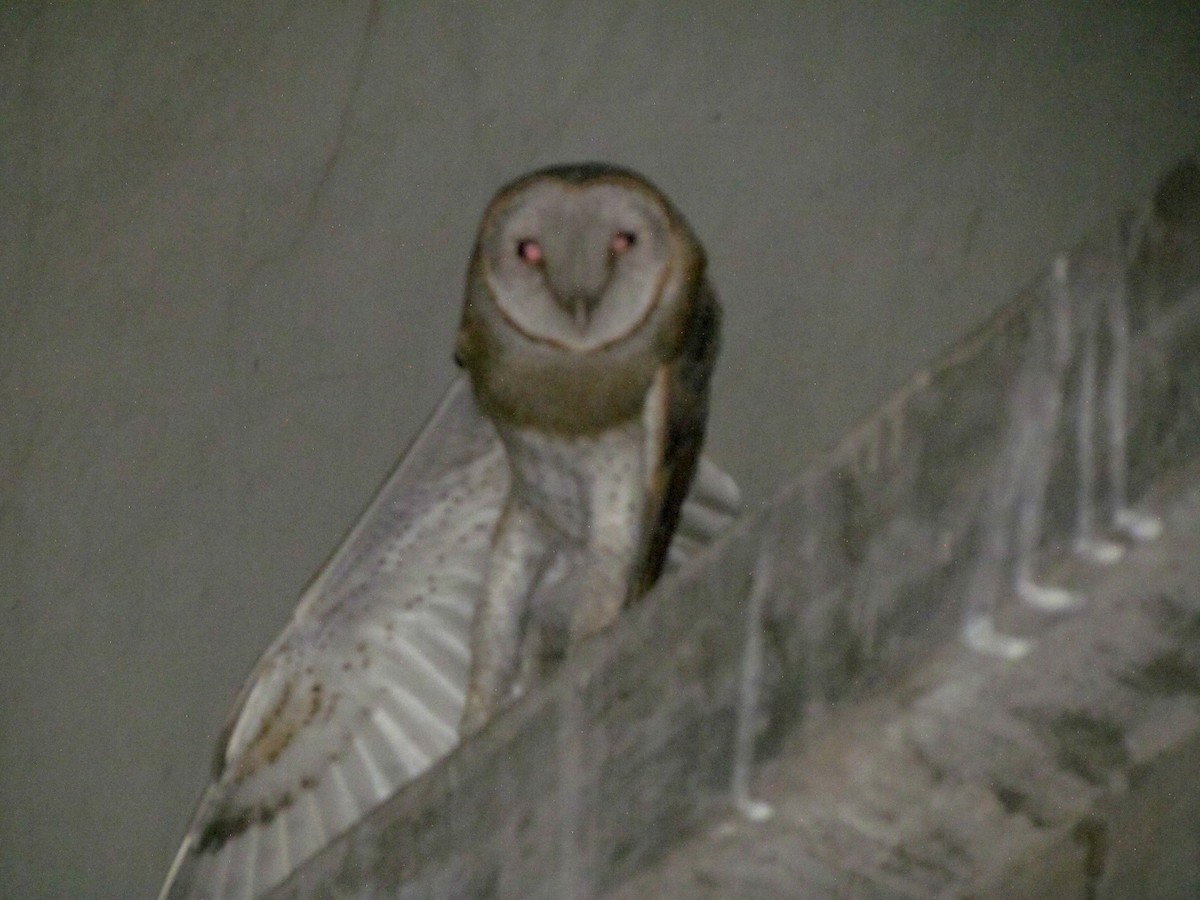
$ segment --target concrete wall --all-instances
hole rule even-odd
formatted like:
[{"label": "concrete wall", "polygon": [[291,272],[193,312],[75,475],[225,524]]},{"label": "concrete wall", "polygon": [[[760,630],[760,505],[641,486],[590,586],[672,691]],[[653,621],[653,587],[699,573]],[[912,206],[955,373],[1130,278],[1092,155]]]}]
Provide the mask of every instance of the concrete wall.
[{"label": "concrete wall", "polygon": [[479,210],[502,180],[550,161],[604,158],[643,170],[675,199],[705,241],[728,316],[709,447],[759,501],[934,355],[981,320],[1039,268],[1050,249],[1071,243],[1105,214],[1146,194],[1160,170],[1200,142],[1200,25],[1167,2],[1095,10],[1074,4],[860,4],[799,11],[794,4],[511,2],[493,19],[466,3],[6,3],[0,17],[0,687],[0,896],[144,896],[161,878],[201,785],[220,720],[247,670],[288,615],[296,594],[360,509],[448,381],[463,269]]}]

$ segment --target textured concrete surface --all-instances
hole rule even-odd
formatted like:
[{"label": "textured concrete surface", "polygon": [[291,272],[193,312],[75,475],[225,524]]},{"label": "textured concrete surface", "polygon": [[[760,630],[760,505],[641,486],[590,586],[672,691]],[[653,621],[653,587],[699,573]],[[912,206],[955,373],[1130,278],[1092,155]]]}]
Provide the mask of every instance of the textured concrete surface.
[{"label": "textured concrete surface", "polygon": [[515,2],[491,19],[470,3],[171,3],[7,3],[0,16],[0,629],[0,896],[145,896],[161,877],[202,784],[217,729],[244,674],[286,619],[298,591],[355,516],[445,386],[461,280],[476,218],[494,187],[519,172],[553,161],[600,157],[642,169],[676,200],[705,241],[726,309],[727,345],[716,383],[711,450],[760,501],[910,375],[1025,284],[1051,248],[1072,244],[1088,225],[1145,193],[1162,167],[1199,141],[1200,25],[1175,2],[1087,9],[1075,4],[862,4],[797,11],[794,4]]},{"label": "textured concrete surface", "polygon": [[1051,620],[1024,612],[1025,628],[1040,635],[1037,647],[1019,662],[983,657],[954,641],[876,698],[839,709],[811,724],[761,771],[753,796],[772,805],[775,815],[766,823],[750,822],[730,811],[717,812],[701,833],[674,849],[665,859],[608,894],[610,900],[645,898],[922,898],[933,897],[1186,900],[1200,895],[1200,754],[1200,466],[1165,477],[1145,503],[1167,523],[1162,540],[1135,548],[1113,569],[1061,564],[1045,574],[1055,583],[1083,592],[1089,607],[1078,614]]},{"label": "textured concrete surface", "polygon": [[[1200,882],[1195,828],[1183,811],[1200,803],[1191,748],[1200,740],[1200,591],[1200,160],[1190,159],[1168,172],[1141,215],[1102,227],[930,369],[919,375],[767,507],[567,659],[558,673],[312,860],[272,897],[665,897],[1191,896]],[[1140,500],[1162,531],[1155,540],[1127,538],[1104,559],[1067,552],[1093,533],[1119,540],[1114,462],[1119,459]],[[981,612],[1030,645],[1022,658],[985,656],[959,639],[966,614]],[[1041,587],[1074,590],[1075,603],[1051,613],[1017,601],[1023,542],[1020,522],[1039,525],[1027,574]],[[1128,405],[1112,430],[1093,420],[1102,383],[1127,387]],[[768,825],[721,822],[731,802],[757,812],[753,794],[734,793],[740,783],[777,808]],[[773,761],[765,786],[747,777],[756,755]],[[1160,855],[1138,851],[1146,833],[1156,834]],[[1133,325],[1127,354],[1119,321]],[[1173,810],[1161,798],[1179,790]]]}]

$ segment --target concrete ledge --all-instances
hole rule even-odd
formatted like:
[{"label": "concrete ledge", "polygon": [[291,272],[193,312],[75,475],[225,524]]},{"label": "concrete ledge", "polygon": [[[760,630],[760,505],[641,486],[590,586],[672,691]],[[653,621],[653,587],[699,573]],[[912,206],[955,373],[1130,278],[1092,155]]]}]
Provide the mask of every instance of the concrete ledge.
[{"label": "concrete ledge", "polygon": [[1120,564],[1103,570],[1066,560],[1045,574],[1087,596],[1087,609],[1054,619],[1020,609],[1008,610],[1008,624],[1040,635],[1033,652],[1016,662],[983,656],[951,641],[884,690],[826,712],[785,742],[782,752],[762,767],[755,794],[771,801],[775,814],[765,825],[730,816],[716,820],[662,861],[612,892],[611,898],[664,897],[1194,897],[1200,894],[1200,753],[1200,465],[1162,479],[1147,500],[1167,525],[1161,540],[1132,549]]},{"label": "concrete ledge", "polygon": [[[912,896],[980,894],[1091,896],[1104,879],[1121,884],[1145,857],[1122,841],[1157,808],[1154,779],[1173,779],[1175,753],[1200,734],[1195,683],[1200,682],[1200,503],[1193,488],[1200,473],[1185,468],[1200,444],[1200,166],[1190,160],[1166,176],[1152,202],[1068,255],[1066,295],[1044,279],[856,430],[833,454],[681,576],[665,583],[605,636],[579,649],[555,677],[301,869],[275,896],[521,897],[654,896]],[[1102,512],[1114,496],[1112,479],[1081,480],[1082,419],[1112,374],[1129,387],[1126,443],[1133,496],[1155,484],[1168,529],[1159,542],[1135,548],[1119,567],[1103,570],[1062,559],[1086,494]],[[1079,589],[1089,602],[1079,611],[1055,618],[1016,607],[1010,591],[1031,509],[1038,514],[1036,576]],[[965,651],[958,636],[967,613],[988,615],[1002,630],[1034,640],[1032,653],[1015,663]],[[730,785],[751,759],[768,763],[754,788],[777,809],[771,823],[755,825],[728,818]],[[1117,308],[1133,328],[1127,372],[1111,313]],[[1096,472],[1116,451],[1100,439]]]}]

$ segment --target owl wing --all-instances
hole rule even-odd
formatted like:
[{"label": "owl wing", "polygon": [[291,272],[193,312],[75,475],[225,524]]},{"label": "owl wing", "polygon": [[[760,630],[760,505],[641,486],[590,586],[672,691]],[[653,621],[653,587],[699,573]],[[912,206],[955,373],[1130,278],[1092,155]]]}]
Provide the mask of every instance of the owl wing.
[{"label": "owl wing", "polygon": [[702,465],[697,479],[697,467],[708,415],[709,384],[719,346],[721,309],[711,287],[705,279],[696,294],[693,309],[684,326],[680,354],[659,371],[660,389],[652,393],[646,415],[649,420],[646,439],[656,445],[648,449],[652,460],[643,530],[642,565],[632,589],[632,597],[636,599],[651,588],[669,561],[673,546],[687,539],[690,529],[703,514],[703,510],[686,511],[685,500],[696,479],[695,493],[703,495],[711,478]]},{"label": "owl wing", "polygon": [[[478,410],[466,379],[460,376],[342,544],[305,590],[289,624],[261,658],[240,694],[218,748],[215,781],[205,790],[159,897],[251,898],[280,883],[292,870],[456,745],[469,667],[469,628],[482,588],[491,535],[508,487],[508,468],[492,425]],[[692,500],[684,506],[674,563],[682,562],[717,536],[737,515],[740,499],[732,479],[710,463],[702,462]]]}]

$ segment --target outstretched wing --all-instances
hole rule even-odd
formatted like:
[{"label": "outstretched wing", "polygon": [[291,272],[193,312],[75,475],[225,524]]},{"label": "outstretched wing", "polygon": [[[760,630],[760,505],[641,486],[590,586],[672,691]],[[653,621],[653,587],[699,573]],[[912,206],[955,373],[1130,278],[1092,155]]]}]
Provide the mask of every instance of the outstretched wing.
[{"label": "outstretched wing", "polygon": [[[469,668],[469,625],[481,593],[491,535],[508,487],[508,468],[492,424],[480,414],[465,378],[459,377],[349,535],[305,591],[289,624],[257,664],[238,700],[218,750],[216,779],[204,793],[159,897],[252,898],[268,891],[310,856],[455,746]],[[669,559],[677,564],[712,540],[737,515],[740,498],[732,479],[703,459]]]}]

